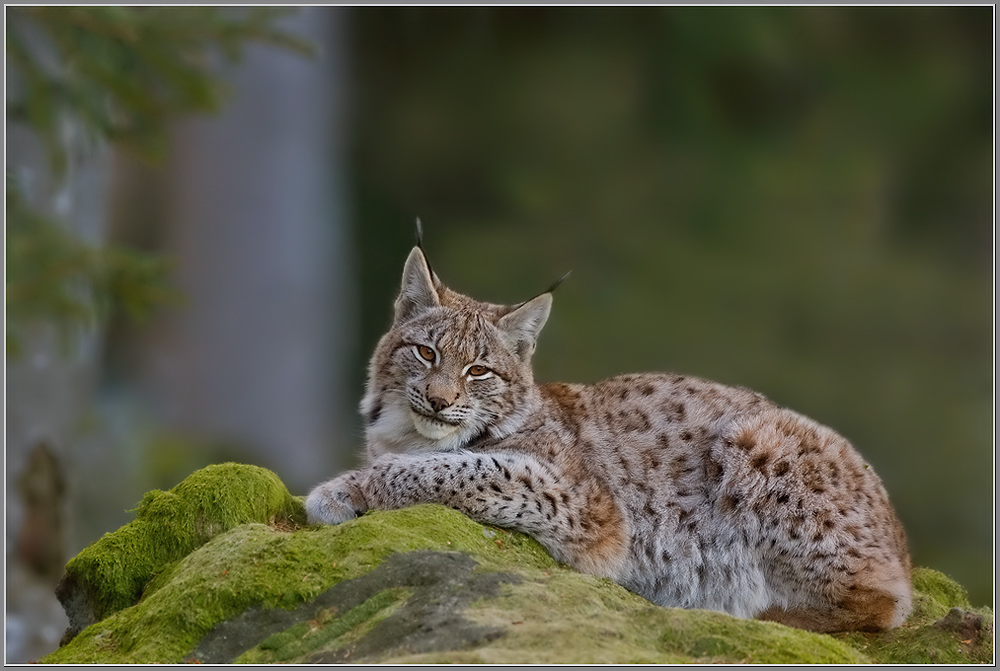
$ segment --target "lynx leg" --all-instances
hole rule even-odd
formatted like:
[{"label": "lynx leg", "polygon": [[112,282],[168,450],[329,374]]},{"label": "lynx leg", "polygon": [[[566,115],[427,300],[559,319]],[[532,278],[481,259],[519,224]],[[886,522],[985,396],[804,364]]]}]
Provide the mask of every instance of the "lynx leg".
[{"label": "lynx leg", "polygon": [[396,509],[420,503],[438,503],[460,511],[477,521],[522,531],[534,537],[557,558],[584,572],[607,576],[616,576],[627,553],[625,522],[611,494],[592,480],[578,482],[572,487],[566,487],[561,476],[546,465],[529,456],[513,453],[453,452],[422,456],[400,455],[384,456],[365,468],[341,476],[316,488],[308,497],[306,505],[311,523],[339,523],[369,509]]},{"label": "lynx leg", "polygon": [[801,605],[784,608],[773,606],[758,614],[757,619],[777,622],[794,627],[824,633],[843,631],[864,631],[875,632],[893,628],[901,625],[909,613],[911,605],[911,597],[909,589],[894,590],[886,587],[857,586],[847,590],[844,597],[826,607]]}]

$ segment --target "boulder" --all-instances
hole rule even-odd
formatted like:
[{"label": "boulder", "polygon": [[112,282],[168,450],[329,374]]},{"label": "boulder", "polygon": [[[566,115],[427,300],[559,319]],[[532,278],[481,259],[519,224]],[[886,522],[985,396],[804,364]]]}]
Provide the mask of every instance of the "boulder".
[{"label": "boulder", "polygon": [[39,661],[46,663],[488,663],[989,663],[993,657],[993,613],[987,608],[972,608],[961,586],[930,568],[914,570],[915,609],[903,627],[884,633],[814,634],[774,623],[738,619],[717,612],[661,608],[606,579],[579,573],[554,561],[540,545],[526,535],[479,524],[443,506],[423,505],[396,511],[375,511],[335,527],[306,527],[301,499],[291,496],[273,473],[253,466],[222,464],[198,471],[169,492],[151,492],[141,501],[134,521],[97,541],[68,563],[58,593],[71,622],[61,647]]}]

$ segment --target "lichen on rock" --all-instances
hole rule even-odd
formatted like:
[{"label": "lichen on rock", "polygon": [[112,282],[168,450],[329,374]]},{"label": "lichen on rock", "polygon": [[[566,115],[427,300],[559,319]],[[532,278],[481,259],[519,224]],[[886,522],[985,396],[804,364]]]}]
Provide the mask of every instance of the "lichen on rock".
[{"label": "lichen on rock", "polygon": [[304,527],[300,500],[290,495],[274,474],[254,467],[228,464],[200,470],[172,490],[147,494],[134,522],[100,540],[68,564],[67,573],[80,587],[76,593],[101,606],[93,609],[95,622],[42,661],[54,663],[235,662],[530,663],[623,663],[746,662],[755,663],[990,662],[993,654],[993,615],[989,609],[972,609],[961,587],[935,570],[914,571],[915,609],[905,626],[879,634],[814,634],[774,623],[736,619],[721,613],[658,607],[606,579],[579,573],[556,562],[529,536],[478,524],[459,513],[433,504],[392,511],[375,511],[335,527]]}]

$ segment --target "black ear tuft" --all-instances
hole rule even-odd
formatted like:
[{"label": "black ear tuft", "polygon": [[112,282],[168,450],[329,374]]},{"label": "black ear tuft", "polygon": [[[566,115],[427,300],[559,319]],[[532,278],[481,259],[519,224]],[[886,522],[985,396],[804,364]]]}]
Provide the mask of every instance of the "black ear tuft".
[{"label": "black ear tuft", "polygon": [[[547,294],[552,294],[557,287],[561,285],[561,283],[569,277],[572,271],[568,271],[547,289],[534,298]],[[526,301],[517,305],[515,309],[522,307],[530,301]]]},{"label": "black ear tuft", "polygon": [[552,284],[544,293],[551,293],[559,286],[569,277],[573,270],[570,270]]},{"label": "black ear tuft", "polygon": [[423,229],[421,220],[418,216],[415,221],[415,237],[416,247],[420,249],[424,256],[424,261],[432,278],[432,280],[436,285],[440,281],[433,269],[422,245],[423,239]]}]

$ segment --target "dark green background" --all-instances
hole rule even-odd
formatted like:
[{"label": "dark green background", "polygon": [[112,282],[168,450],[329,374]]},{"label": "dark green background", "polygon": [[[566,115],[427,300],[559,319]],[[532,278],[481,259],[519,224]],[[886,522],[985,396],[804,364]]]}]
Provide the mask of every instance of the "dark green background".
[{"label": "dark green background", "polygon": [[772,8],[359,8],[352,12],[352,82],[356,95],[352,143],[365,357],[386,327],[416,216],[425,222],[425,246],[438,273],[451,287],[487,301],[518,302],[538,293],[569,269],[574,273],[559,290],[535,360],[538,379],[586,382],[627,371],[672,370],[753,388],[847,435],[881,475],[909,532],[914,562],[947,571],[969,588],[976,604],[992,600],[992,137],[992,7]]}]

